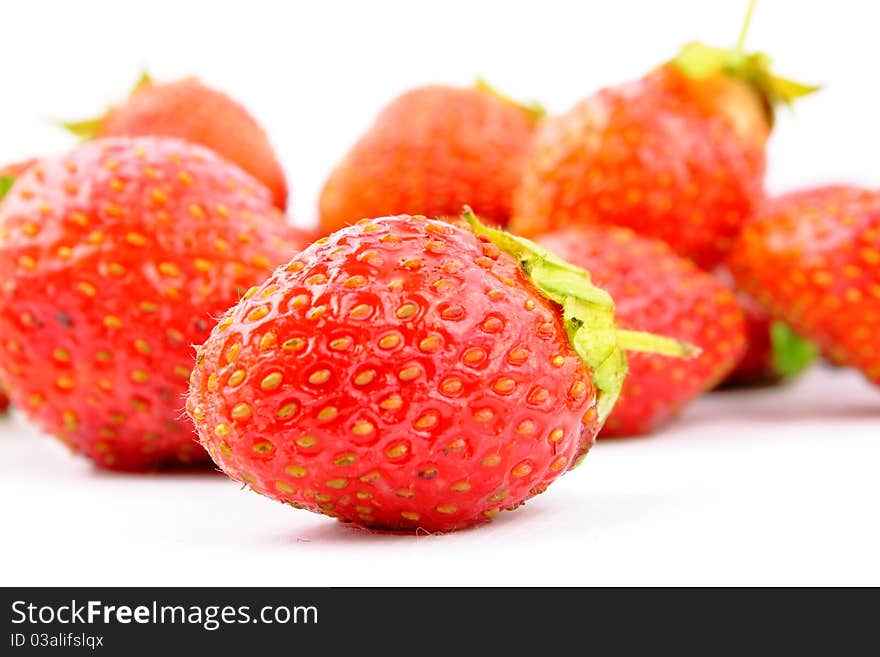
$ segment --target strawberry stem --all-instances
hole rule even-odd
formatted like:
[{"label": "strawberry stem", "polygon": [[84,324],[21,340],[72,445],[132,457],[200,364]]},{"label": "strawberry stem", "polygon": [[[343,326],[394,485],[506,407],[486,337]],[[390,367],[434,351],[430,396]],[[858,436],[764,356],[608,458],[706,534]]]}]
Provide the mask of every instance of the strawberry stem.
[{"label": "strawberry stem", "polygon": [[627,372],[627,362],[624,350],[630,350],[689,359],[699,353],[698,348],[676,340],[647,333],[619,330],[614,323],[614,301],[608,293],[592,284],[589,272],[563,260],[529,240],[482,224],[471,210],[466,207],[462,216],[477,236],[484,236],[496,246],[514,258],[539,292],[544,296],[562,307],[564,324],[571,345],[590,370],[597,392],[596,409],[600,423],[605,421],[616,403]]},{"label": "strawberry stem", "polygon": [[752,19],[757,0],[749,0],[746,15],[735,46],[736,51],[741,54],[744,52],[744,47],[747,35]]},{"label": "strawberry stem", "polygon": [[772,70],[770,57],[762,52],[744,52],[745,41],[753,16],[757,0],[749,0],[747,11],[736,45],[732,48],[718,48],[698,42],[687,43],[669,63],[694,80],[706,79],[716,75],[723,75],[743,82],[755,93],[762,106],[769,128],[773,127],[776,107],[782,104],[791,105],[794,100],[818,91],[819,86],[802,83],[778,76]]}]

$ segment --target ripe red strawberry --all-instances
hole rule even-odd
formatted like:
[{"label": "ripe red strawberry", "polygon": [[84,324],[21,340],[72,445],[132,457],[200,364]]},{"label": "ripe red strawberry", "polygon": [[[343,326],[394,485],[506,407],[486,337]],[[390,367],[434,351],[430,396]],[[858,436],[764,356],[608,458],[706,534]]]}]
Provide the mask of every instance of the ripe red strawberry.
[{"label": "ripe red strawberry", "polygon": [[766,140],[773,122],[773,104],[787,102],[814,89],[772,76],[765,54],[745,55],[740,48],[725,50],[690,43],[677,57],[634,82],[603,90],[576,105],[569,113],[546,120],[536,135],[521,184],[516,193],[511,230],[529,236],[570,225],[609,224],[627,226],[643,234],[661,239],[706,269],[719,263],[763,194]]},{"label": "ripe red strawberry", "polygon": [[[790,380],[808,368],[815,361],[816,351],[813,345],[796,334],[783,322],[773,319],[755,299],[741,290],[735,290],[735,297],[744,315],[747,340],[746,351],[736,367],[723,382],[724,386],[734,387],[738,386],[771,385]],[[732,289],[735,285],[728,270],[720,269],[714,273]]]},{"label": "ripe red strawberry", "polygon": [[538,243],[561,258],[590,271],[596,284],[608,291],[614,299],[617,322],[623,328],[660,333],[694,344],[702,349],[701,355],[691,360],[672,362],[653,354],[634,354],[629,357],[629,372],[619,400],[601,433],[601,437],[636,435],[650,432],[677,414],[699,394],[714,387],[737,363],[746,348],[742,314],[731,292],[719,281],[676,254],[662,242],[637,235],[628,229],[609,227],[592,227],[579,229],[565,229],[540,237]]},{"label": "ripe red strawberry", "polygon": [[362,221],[314,243],[229,311],[199,351],[187,403],[203,444],[226,474],[271,498],[362,525],[397,530],[449,531],[485,520],[538,494],[585,455],[618,393],[626,362],[619,345],[632,337],[615,331],[611,298],[589,283],[589,277],[523,240],[475,225],[482,238],[464,228],[422,217],[397,216]]},{"label": "ripe red strawberry", "polygon": [[283,170],[265,132],[244,106],[225,94],[209,87],[193,77],[169,83],[155,83],[147,76],[143,76],[129,97],[97,119],[67,124],[74,133],[86,138],[98,137],[155,135],[176,137],[207,146],[248,172],[271,190],[273,203],[283,210],[287,203],[288,190]]},{"label": "ripe red strawberry", "polygon": [[206,338],[215,318],[236,302],[242,292],[294,252],[293,235],[272,205],[269,191],[247,174],[203,147],[172,138],[143,137],[96,140],[62,157],[47,159],[34,165],[18,178],[0,208],[0,371],[13,402],[42,427],[104,467],[135,470],[204,460],[208,457],[195,442],[190,422],[180,416],[192,359],[191,344]]},{"label": "ripe red strawberry", "polygon": [[475,88],[428,86],[408,91],[396,99],[381,112],[372,126],[331,174],[320,196],[320,227],[328,233],[364,218],[401,213],[418,213],[433,216],[457,216],[464,204],[470,204],[480,216],[497,225],[505,225],[510,218],[512,194],[517,184],[539,112],[517,104],[479,83]]},{"label": "ripe red strawberry", "polygon": [[880,331],[880,191],[838,186],[794,192],[768,202],[745,229],[731,255],[730,266],[738,284],[751,294],[775,317],[782,319],[800,334],[816,343],[831,360],[859,368],[874,382],[880,384],[880,351],[876,342]]},{"label": "ripe red strawberry", "polygon": [[[0,166],[0,203],[14,182],[15,178],[25,171],[35,160],[31,159],[26,161]],[[5,413],[9,407],[9,399],[0,383],[0,413]]]}]

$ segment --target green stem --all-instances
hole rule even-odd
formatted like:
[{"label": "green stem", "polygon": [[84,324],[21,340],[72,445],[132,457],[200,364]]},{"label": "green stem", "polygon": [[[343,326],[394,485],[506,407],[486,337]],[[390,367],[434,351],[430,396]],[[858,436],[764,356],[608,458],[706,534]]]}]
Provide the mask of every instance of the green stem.
[{"label": "green stem", "polygon": [[749,2],[745,18],[739,34],[735,49],[739,54],[743,54],[745,42],[756,4],[756,0],[749,0]]},{"label": "green stem", "polygon": [[703,80],[715,75],[724,75],[746,84],[756,95],[764,111],[768,126],[772,129],[775,117],[775,108],[780,104],[790,105],[794,100],[819,90],[818,86],[805,84],[775,75],[771,67],[771,59],[764,53],[758,52],[748,53],[743,50],[756,5],[756,0],[749,0],[745,17],[736,45],[732,48],[719,48],[696,42],[687,43],[670,63],[693,80]]}]

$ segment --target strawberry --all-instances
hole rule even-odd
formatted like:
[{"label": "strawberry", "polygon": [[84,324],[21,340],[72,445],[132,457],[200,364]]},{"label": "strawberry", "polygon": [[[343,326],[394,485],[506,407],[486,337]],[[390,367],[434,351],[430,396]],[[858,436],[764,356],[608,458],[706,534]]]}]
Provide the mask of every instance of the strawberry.
[{"label": "strawberry", "polygon": [[[11,187],[17,177],[36,161],[32,159],[26,161],[0,166],[0,201],[2,201],[8,191]],[[0,414],[5,413],[9,407],[9,399],[1,384],[0,386]]]},{"label": "strawberry", "polygon": [[731,292],[715,278],[676,254],[663,242],[637,235],[628,229],[611,227],[587,227],[578,229],[563,229],[539,238],[538,243],[561,258],[590,271],[596,284],[608,291],[614,299],[617,322],[623,328],[660,333],[691,343],[702,349],[700,356],[691,360],[671,363],[654,354],[632,354],[629,359],[629,373],[618,402],[599,437],[627,436],[649,433],[672,418],[701,393],[712,388],[732,370],[744,352],[745,338],[742,315]]},{"label": "strawberry", "polygon": [[20,175],[36,162],[35,158],[0,166],[0,195],[0,201],[14,182],[14,179]]},{"label": "strawberry", "polygon": [[[646,338],[615,331],[611,298],[590,284],[587,273],[573,268],[528,242],[483,226],[470,217],[479,237],[465,228],[422,217],[396,216],[362,221],[315,242],[229,311],[199,350],[186,405],[204,445],[228,476],[271,498],[360,525],[395,530],[449,531],[492,518],[502,509],[515,508],[545,488],[586,454],[618,393],[626,365],[621,346]],[[652,347],[682,354],[684,346],[649,336]]]},{"label": "strawberry", "polygon": [[176,137],[207,146],[251,174],[271,190],[273,203],[282,210],[286,207],[288,192],[284,173],[265,132],[245,107],[224,93],[207,86],[194,77],[167,83],[155,83],[149,76],[144,75],[126,100],[99,118],[65,124],[68,129],[83,138],[154,135]]},{"label": "strawberry", "polygon": [[706,269],[719,263],[763,194],[766,143],[773,120],[773,106],[780,101],[788,102],[815,89],[773,76],[766,55],[742,53],[741,43],[729,51],[692,42],[675,58],[636,81],[603,90],[581,102],[566,114],[546,120],[536,135],[515,200],[511,231],[530,236],[568,225],[611,224],[630,227],[640,233],[662,239]]},{"label": "strawberry", "polygon": [[46,159],[32,166],[16,180],[0,208],[0,372],[14,403],[38,424],[105,468],[135,470],[203,461],[207,456],[194,440],[190,422],[180,416],[192,358],[189,344],[203,341],[218,315],[238,300],[240,294],[294,252],[293,234],[272,205],[270,192],[249,175],[206,148],[172,138],[140,137],[95,140],[62,157]]},{"label": "strawberry", "polygon": [[[741,290],[735,290],[735,297],[744,314],[747,344],[745,353],[736,367],[723,382],[724,386],[729,387],[776,384],[790,380],[808,368],[815,361],[816,351],[813,345],[796,334],[783,322],[773,319],[755,299]],[[730,287],[734,287],[732,276],[727,269],[721,268],[714,274]]]},{"label": "strawberry", "polygon": [[871,380],[880,385],[880,354],[876,338],[880,331],[880,191],[840,186],[832,186],[791,193],[769,201],[744,230],[731,255],[730,267],[739,285],[758,300],[772,315],[786,322],[797,332],[815,343],[832,361],[857,367]]},{"label": "strawberry", "polygon": [[445,86],[427,86],[408,91],[390,103],[380,114],[372,126],[330,175],[320,196],[320,226],[326,233],[351,224],[362,218],[401,213],[418,213],[433,216],[457,215],[464,204],[471,204],[481,217],[500,226],[506,224],[510,217],[512,192],[519,180],[523,164],[540,110],[516,104],[484,84],[471,88],[457,88]]}]

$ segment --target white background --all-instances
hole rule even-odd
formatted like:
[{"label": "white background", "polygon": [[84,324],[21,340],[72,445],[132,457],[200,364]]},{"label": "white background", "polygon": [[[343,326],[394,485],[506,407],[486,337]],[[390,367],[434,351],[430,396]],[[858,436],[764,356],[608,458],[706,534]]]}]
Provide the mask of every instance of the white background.
[{"label": "white background", "polygon": [[[221,475],[157,475],[134,477],[98,472],[15,417],[0,422],[0,584],[414,585],[441,584],[880,584],[878,508],[880,501],[880,393],[851,371],[818,370],[786,389],[711,394],[693,406],[678,423],[649,439],[600,444],[581,467],[523,508],[483,528],[447,536],[399,537],[355,531],[247,493]],[[50,120],[88,117],[124,94],[145,67],[159,80],[195,74],[243,101],[266,126],[287,170],[293,194],[292,213],[301,224],[312,224],[318,191],[325,176],[382,105],[407,87],[430,82],[467,84],[480,75],[513,96],[539,99],[552,111],[562,111],[594,89],[638,76],[695,37],[720,46],[735,41],[745,2],[617,0],[613,2],[291,2],[30,2],[3,2],[0,14],[0,162],[67,149],[73,144]],[[876,185],[880,179],[880,91],[877,82],[879,9],[870,1],[806,2],[762,0],[747,44],[772,53],[780,73],[826,86],[821,93],[780,114],[770,151],[769,188],[776,192],[827,180]]]}]

